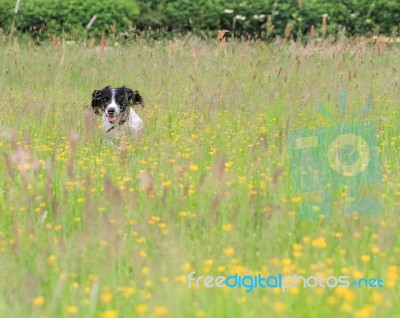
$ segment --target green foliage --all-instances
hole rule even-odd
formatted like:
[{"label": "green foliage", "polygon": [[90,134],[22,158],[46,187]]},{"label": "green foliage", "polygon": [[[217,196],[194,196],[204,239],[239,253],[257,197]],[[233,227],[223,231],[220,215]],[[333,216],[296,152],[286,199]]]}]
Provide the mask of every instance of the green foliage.
[{"label": "green foliage", "polygon": [[271,33],[272,36],[283,36],[287,23],[293,23],[292,35],[308,34],[313,24],[318,32],[321,27],[323,14],[328,14],[328,33],[336,34],[344,28],[349,35],[362,34],[369,34],[379,29],[380,32],[390,35],[395,27],[399,27],[400,15],[400,7],[397,0],[378,0],[374,1],[368,0],[340,0],[336,1],[314,0],[306,0],[302,1],[296,0],[281,1],[277,0],[235,0],[227,2],[220,0],[201,0],[197,1],[183,0],[156,0],[152,1],[144,0],[138,0],[141,12],[136,23],[139,28],[164,28],[168,30],[185,31],[189,30],[214,31],[221,29],[227,29],[239,33],[248,33],[260,36],[267,35],[267,22],[269,17],[274,27]]},{"label": "green foliage", "polygon": [[[285,30],[288,23],[292,24],[291,37],[308,35],[312,24],[321,36],[322,15],[328,15],[327,34],[335,35],[343,30],[349,35],[370,35],[375,32],[391,35],[395,29],[399,27],[400,15],[400,7],[397,0],[339,0],[335,1],[315,0],[235,0],[228,2],[221,0],[120,0],[116,1],[96,0],[79,1],[75,0],[21,0],[20,10],[16,18],[16,28],[21,31],[39,33],[43,32],[52,34],[63,31],[69,34],[78,32],[82,34],[87,24],[94,15],[98,17],[90,31],[95,35],[99,35],[104,32],[110,32],[110,27],[114,25],[119,33],[129,30],[131,26],[136,26],[138,31],[163,30],[160,34],[165,34],[171,31],[184,33],[189,31],[209,33],[226,28],[237,35],[246,34],[263,38],[279,36],[284,36]],[[0,27],[7,31],[12,24],[14,17],[15,0],[0,0]],[[268,18],[270,22],[267,28]]]},{"label": "green foliage", "polygon": [[[87,25],[93,16],[97,14],[97,18],[89,31],[95,34],[108,33],[111,27],[115,27],[117,31],[122,31],[132,26],[139,11],[136,2],[131,0],[119,0],[115,1],[101,0],[87,0],[83,1],[77,0],[21,0],[19,11],[15,18],[15,27],[19,30],[26,32],[53,34],[63,31],[68,34],[78,33],[82,35]],[[14,17],[15,0],[1,0],[0,11],[0,27],[7,30],[12,24]]]}]

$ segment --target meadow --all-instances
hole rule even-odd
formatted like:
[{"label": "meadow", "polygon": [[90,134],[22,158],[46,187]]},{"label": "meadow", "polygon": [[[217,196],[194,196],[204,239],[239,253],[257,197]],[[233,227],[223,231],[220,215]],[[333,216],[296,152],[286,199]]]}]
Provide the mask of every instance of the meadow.
[{"label": "meadow", "polygon": [[[223,43],[187,38],[182,40],[114,45],[104,48],[56,40],[38,45],[16,39],[4,40],[0,45],[0,155],[0,317],[98,317],[102,318],[149,317],[358,317],[399,317],[399,260],[400,246],[398,225],[400,204],[399,153],[400,49],[396,47],[343,39],[334,45],[324,42],[307,46],[295,43],[272,44],[234,41]],[[334,212],[331,220],[306,221],[298,218],[298,207],[303,198],[291,188],[286,137],[291,130],[335,125],[340,121],[337,92],[344,89],[348,91],[347,119],[371,99],[373,106],[362,118],[376,122],[378,147],[383,171],[381,184],[368,190],[382,201],[382,212],[376,216],[347,215],[344,206],[346,198],[345,188],[337,190],[334,196]],[[92,91],[108,85],[137,88],[146,101],[146,107],[137,109],[146,126],[144,137],[137,145],[123,140],[120,147],[111,147],[104,141],[99,120],[90,109]],[[193,271],[199,275],[306,275],[346,275],[351,278],[378,277],[384,280],[384,288],[290,288],[284,293],[279,289],[255,289],[247,294],[244,288],[188,288],[188,274]],[[333,121],[314,110],[319,102],[339,119]]]}]

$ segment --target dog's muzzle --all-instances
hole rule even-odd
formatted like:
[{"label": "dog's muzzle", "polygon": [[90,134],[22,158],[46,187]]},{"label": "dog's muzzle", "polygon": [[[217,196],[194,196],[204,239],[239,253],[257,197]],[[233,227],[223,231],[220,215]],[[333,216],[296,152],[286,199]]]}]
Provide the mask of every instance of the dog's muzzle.
[{"label": "dog's muzzle", "polygon": [[116,110],[112,108],[106,111],[106,115],[109,122],[111,123],[115,123],[117,118],[116,114]]}]

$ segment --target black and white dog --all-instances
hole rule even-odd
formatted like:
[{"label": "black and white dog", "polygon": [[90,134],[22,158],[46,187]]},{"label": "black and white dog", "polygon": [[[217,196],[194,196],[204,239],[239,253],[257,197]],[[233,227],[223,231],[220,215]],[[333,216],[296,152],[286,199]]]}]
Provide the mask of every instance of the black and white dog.
[{"label": "black and white dog", "polygon": [[138,105],[144,106],[144,102],[142,97],[137,90],[135,91],[124,86],[119,88],[112,88],[108,86],[101,90],[94,90],[92,94],[92,107],[96,115],[102,115],[102,125],[107,138],[113,139],[125,135],[134,135],[138,141],[142,137],[144,126],[142,119],[138,115],[131,106]]}]

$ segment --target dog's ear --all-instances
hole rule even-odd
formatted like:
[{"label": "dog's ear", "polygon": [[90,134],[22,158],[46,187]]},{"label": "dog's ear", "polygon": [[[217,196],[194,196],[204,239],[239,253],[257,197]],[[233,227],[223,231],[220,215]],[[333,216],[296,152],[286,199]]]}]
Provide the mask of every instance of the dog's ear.
[{"label": "dog's ear", "polygon": [[92,107],[96,115],[100,115],[101,113],[101,109],[100,105],[101,105],[100,101],[102,90],[94,90],[92,94]]},{"label": "dog's ear", "polygon": [[125,88],[126,90],[127,95],[129,102],[133,104],[134,105],[141,105],[142,107],[146,105],[145,104],[144,101],[142,97],[137,90],[134,91],[129,88]]}]

